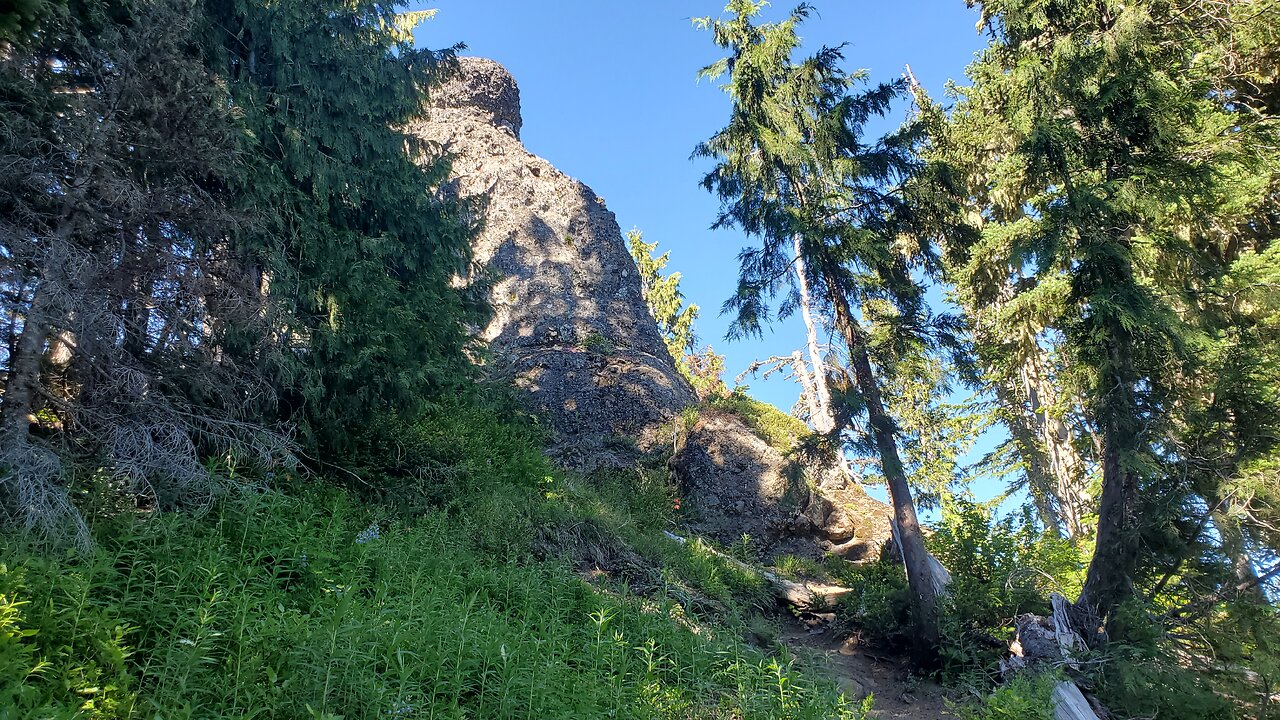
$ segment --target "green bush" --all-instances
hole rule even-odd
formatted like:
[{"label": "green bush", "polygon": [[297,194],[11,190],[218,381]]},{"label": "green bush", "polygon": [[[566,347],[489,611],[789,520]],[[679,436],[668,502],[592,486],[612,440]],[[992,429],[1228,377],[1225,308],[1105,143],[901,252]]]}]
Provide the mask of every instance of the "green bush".
[{"label": "green bush", "polygon": [[900,563],[891,559],[862,565],[843,563],[843,567],[832,568],[832,573],[838,583],[852,589],[852,593],[841,600],[837,607],[838,629],[847,632],[859,632],[864,641],[893,650],[903,649],[910,646],[910,596],[904,571]]},{"label": "green bush", "polygon": [[[1163,720],[1232,720],[1237,719],[1262,720],[1276,715],[1256,706],[1236,708],[1231,699],[1245,700],[1252,693],[1256,704],[1258,687],[1251,693],[1240,683],[1240,673],[1230,673],[1226,654],[1211,658],[1204,649],[1187,652],[1190,648],[1177,646],[1144,603],[1134,600],[1121,607],[1115,624],[1124,628],[1124,638],[1113,642],[1105,649],[1105,664],[1093,677],[1096,692],[1103,703],[1119,717],[1157,717]],[[1198,653],[1197,667],[1183,663],[1195,660]],[[1236,670],[1244,670],[1245,664],[1235,664]],[[1220,637],[1212,639],[1218,643],[1228,638]]]},{"label": "green bush", "polygon": [[125,668],[129,653],[124,641],[127,627],[110,608],[93,596],[94,583],[79,565],[69,559],[64,566],[32,556],[24,565],[12,568],[0,563],[0,718],[43,720],[90,717],[106,719],[128,717],[134,703],[130,677]]},{"label": "green bush", "polygon": [[[661,535],[675,513],[673,492],[665,473],[641,470],[579,478],[556,473],[539,450],[540,431],[507,402],[467,400],[408,422],[389,417],[361,437],[354,472],[340,476],[342,486],[277,480],[275,490],[230,494],[203,518],[179,514],[141,515],[127,508],[96,524],[97,547],[82,557],[49,558],[15,538],[0,538],[0,640],[0,718],[388,718],[437,717],[678,718],[863,718],[865,712],[846,703],[832,683],[812,680],[792,658],[762,655],[741,642],[748,615],[769,596],[760,579],[695,542],[681,545]],[[557,533],[603,546],[639,565],[650,582],[644,598],[632,595],[624,575],[584,583],[572,543],[556,543]]]},{"label": "green bush", "polygon": [[1066,540],[1040,533],[1031,518],[1017,515],[997,520],[988,508],[960,500],[946,509],[942,525],[928,537],[929,548],[953,575],[942,613],[943,646],[940,654],[943,673],[954,680],[967,675],[970,679],[994,670],[1014,632],[1013,620],[1023,613],[1049,614],[1051,610],[1047,599],[1054,591],[1072,599],[1078,594],[1085,566],[1078,550]]},{"label": "green bush", "polygon": [[336,478],[365,497],[386,502],[405,515],[462,505],[499,487],[508,492],[522,488],[530,490],[555,472],[540,449],[543,431],[509,396],[477,394],[434,407],[414,419],[386,416],[360,436],[351,464],[354,471],[337,474]]},{"label": "green bush", "polygon": [[1054,720],[1052,701],[1053,691],[1060,679],[1057,675],[1051,673],[1035,675],[1019,675],[1007,684],[997,688],[987,697],[975,705],[962,709],[963,720]]},{"label": "green bush", "polygon": [[[952,682],[980,687],[989,687],[1008,640],[1012,639],[1014,618],[1024,613],[1049,613],[1048,595],[1055,591],[1074,598],[1085,567],[1077,550],[1066,541],[1041,535],[1027,518],[993,519],[990,511],[973,503],[957,502],[944,513],[943,524],[927,537],[930,549],[953,576],[941,608],[940,669],[943,677]],[[870,565],[829,564],[828,571],[840,583],[856,591],[840,604],[838,615],[845,628],[859,631],[865,639],[895,649],[908,646],[911,618],[908,588],[901,564],[895,556]]]}]

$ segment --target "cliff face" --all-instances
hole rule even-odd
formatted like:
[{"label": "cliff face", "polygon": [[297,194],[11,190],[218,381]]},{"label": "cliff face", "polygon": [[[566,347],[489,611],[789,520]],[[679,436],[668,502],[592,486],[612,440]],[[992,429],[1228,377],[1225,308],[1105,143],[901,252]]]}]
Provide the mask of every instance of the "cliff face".
[{"label": "cliff face", "polygon": [[462,76],[437,91],[431,118],[416,128],[419,135],[443,144],[455,155],[456,184],[461,195],[487,195],[486,223],[475,249],[476,259],[488,267],[497,280],[490,297],[496,314],[481,336],[489,342],[495,367],[512,375],[554,432],[551,454],[568,467],[589,471],[602,466],[629,466],[637,448],[649,450],[661,442],[657,430],[697,399],[677,371],[642,298],[638,274],[616,220],[593,191],[527,151],[519,140],[521,121],[518,90],[511,76],[496,62],[466,58]]},{"label": "cliff face", "polygon": [[676,369],[642,297],[639,276],[615,218],[595,192],[527,151],[520,141],[521,117],[517,84],[503,67],[487,59],[463,58],[461,75],[435,91],[430,117],[413,127],[415,133],[448,149],[454,156],[455,187],[461,195],[486,198],[486,222],[474,249],[476,258],[493,276],[493,320],[480,334],[489,344],[494,370],[510,376],[553,432],[549,453],[567,468],[588,472],[606,467],[631,468],[643,453],[670,452],[673,470],[695,514],[694,528],[730,543],[749,533],[765,551],[868,553],[887,536],[886,509],[856,487],[833,480],[826,470],[796,466],[755,436],[736,416],[704,412],[692,427],[681,421],[682,411],[697,404],[696,394]]}]

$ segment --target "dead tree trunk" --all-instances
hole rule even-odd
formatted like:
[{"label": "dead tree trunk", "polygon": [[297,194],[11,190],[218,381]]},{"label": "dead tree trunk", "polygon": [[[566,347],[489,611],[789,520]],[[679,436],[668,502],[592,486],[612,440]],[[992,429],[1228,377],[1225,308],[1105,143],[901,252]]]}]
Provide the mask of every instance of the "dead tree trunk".
[{"label": "dead tree trunk", "polygon": [[1028,417],[1040,438],[1039,448],[1043,448],[1042,472],[1046,473],[1041,482],[1053,487],[1057,502],[1057,514],[1068,536],[1078,538],[1087,535],[1088,529],[1083,522],[1092,500],[1086,487],[1085,463],[1075,444],[1075,432],[1053,409],[1058,403],[1058,394],[1048,378],[1045,368],[1048,362],[1047,351],[1033,342],[1033,347],[1019,364],[1019,374]]},{"label": "dead tree trunk", "polygon": [[818,338],[816,321],[812,308],[812,301],[802,251],[800,236],[795,234],[793,241],[795,256],[794,270],[796,275],[800,298],[801,314],[806,327],[807,344],[813,389],[813,410],[811,414],[811,422],[816,432],[829,435],[836,427],[827,378],[825,361]]}]

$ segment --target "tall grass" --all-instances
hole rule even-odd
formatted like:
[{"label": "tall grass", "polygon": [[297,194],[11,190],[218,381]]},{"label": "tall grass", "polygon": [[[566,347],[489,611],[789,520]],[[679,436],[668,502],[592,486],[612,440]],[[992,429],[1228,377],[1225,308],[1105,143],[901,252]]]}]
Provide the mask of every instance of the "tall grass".
[{"label": "tall grass", "polygon": [[[119,517],[96,527],[97,547],[89,554],[50,557],[9,538],[0,548],[0,720],[63,718],[682,718],[862,718],[829,683],[813,679],[788,656],[769,656],[742,643],[735,623],[696,618],[682,591],[720,599],[726,606],[753,583],[695,547],[686,549],[660,538],[660,522],[627,506],[622,485],[589,487],[556,477],[492,486],[459,505],[402,515],[344,490],[314,486],[296,493],[269,492],[230,498],[206,516]],[[621,583],[588,584],[572,559],[535,551],[541,523],[590,523],[618,533],[655,567],[657,580],[641,598]],[[662,488],[633,492],[628,502],[665,502]]]}]

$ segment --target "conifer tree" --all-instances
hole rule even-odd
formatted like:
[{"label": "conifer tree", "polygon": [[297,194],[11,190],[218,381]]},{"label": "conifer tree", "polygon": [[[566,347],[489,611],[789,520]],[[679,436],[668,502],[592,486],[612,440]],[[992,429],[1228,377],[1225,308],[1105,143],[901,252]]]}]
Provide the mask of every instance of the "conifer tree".
[{"label": "conifer tree", "polygon": [[893,217],[900,204],[891,187],[911,171],[910,139],[896,135],[868,145],[861,138],[867,119],[885,114],[892,99],[903,91],[901,82],[854,91],[866,74],[841,71],[841,49],[827,47],[796,63],[792,58],[799,45],[796,28],[812,12],[802,4],[784,21],[767,25],[755,23],[766,2],[735,0],[726,6],[727,19],[697,21],[713,31],[715,43],[731,54],[703,70],[700,77],[727,77],[724,88],[734,104],[729,124],[694,153],[718,162],[703,184],[720,197],[723,209],[716,226],[737,226],[761,243],[740,253],[741,269],[737,293],[724,307],[735,314],[734,333],[755,334],[771,319],[771,301],[779,292],[788,295],[781,312],[796,308],[793,259],[803,257],[809,288],[841,338],[853,379],[850,391],[841,395],[843,421],[847,424],[865,413],[869,437],[890,490],[910,587],[919,657],[927,663],[939,639],[937,590],[897,440],[898,429],[883,397],[883,377],[894,373],[895,360],[927,343],[928,320],[921,289],[911,277],[911,268],[929,256],[926,247],[895,247]]},{"label": "conifer tree", "polygon": [[235,238],[247,254],[262,258],[259,274],[278,312],[275,350],[253,359],[275,369],[286,418],[297,422],[314,447],[330,452],[346,446],[352,432],[382,413],[411,413],[469,376],[467,328],[482,322],[482,293],[460,289],[471,273],[470,241],[476,224],[475,207],[442,192],[450,167],[442,152],[401,129],[426,111],[429,89],[452,68],[456,48],[440,51],[414,48],[411,31],[429,12],[399,14],[400,3],[377,0],[283,0],[208,0],[214,41],[212,62],[230,81],[231,96],[244,115],[251,163],[233,187],[246,207],[269,210],[267,221]]},{"label": "conifer tree", "polygon": [[[1077,607],[1077,621],[1089,640],[1142,580],[1192,538],[1179,537],[1203,500],[1217,508],[1212,492],[1189,481],[1206,448],[1193,450],[1184,442],[1197,406],[1222,404],[1224,387],[1211,384],[1214,348],[1241,350],[1243,341],[1205,309],[1212,288],[1264,255],[1274,234],[1255,220],[1274,204],[1274,116],[1266,114],[1266,81],[1252,70],[1273,48],[1241,53],[1242,28],[1276,12],[1273,2],[1178,3],[993,0],[980,3],[992,44],[969,70],[972,86],[963,90],[947,129],[937,136],[940,160],[932,175],[954,182],[963,228],[950,233],[948,250],[958,254],[957,279],[970,308],[996,307],[1000,315],[1029,329],[1026,340],[994,358],[1014,370],[1053,352],[1059,420],[1078,397],[1088,432],[1096,433],[1101,482],[1094,556]],[[1275,445],[1253,433],[1217,477],[1236,476],[1249,460],[1268,457]],[[1256,375],[1264,366],[1247,354],[1238,373]],[[1267,402],[1265,390],[1246,403]],[[1221,417],[1245,410],[1240,404]]]},{"label": "conifer tree", "polygon": [[211,456],[274,461],[288,456],[288,443],[262,419],[274,392],[252,367],[229,361],[223,351],[234,333],[264,334],[258,286],[246,282],[244,259],[231,252],[226,236],[253,219],[251,211],[233,213],[227,185],[240,163],[238,126],[224,87],[201,61],[199,7],[191,0],[116,1],[47,3],[0,53],[0,279],[6,338],[0,358],[4,381],[0,423],[0,517],[17,522],[35,536],[65,538],[69,527],[86,534],[66,491],[71,463],[88,463],[148,506],[197,506],[210,500],[218,485],[205,460]]},{"label": "conifer tree", "polygon": [[672,273],[664,277],[662,273],[669,260],[670,252],[655,257],[657,243],[646,243],[641,232],[634,229],[627,234],[628,245],[640,275],[642,294],[656,322],[669,352],[679,368],[686,377],[690,375],[686,357],[694,354],[696,341],[693,331],[693,324],[698,317],[699,309],[697,305],[686,304],[679,286],[681,273]]}]

